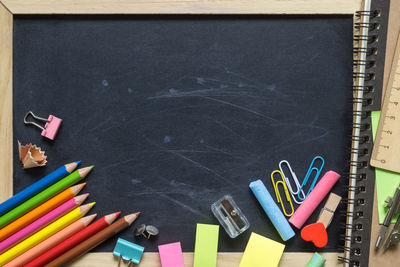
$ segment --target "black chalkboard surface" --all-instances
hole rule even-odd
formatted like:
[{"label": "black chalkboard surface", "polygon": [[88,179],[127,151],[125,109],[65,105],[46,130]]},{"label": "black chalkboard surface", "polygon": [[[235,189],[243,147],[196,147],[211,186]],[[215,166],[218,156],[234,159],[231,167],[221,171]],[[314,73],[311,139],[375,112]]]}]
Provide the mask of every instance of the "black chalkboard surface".
[{"label": "black chalkboard surface", "polygon": [[[352,126],[352,17],[278,16],[196,16],[170,17],[158,16],[82,17],[35,17],[15,16],[14,28],[14,191],[19,191],[64,163],[82,159],[82,166],[97,165],[89,177],[84,192],[91,192],[89,200],[98,202],[93,210],[101,216],[117,211],[124,214],[141,211],[142,215],[130,229],[119,236],[145,246],[145,251],[157,251],[157,244],[180,241],[184,251],[194,251],[196,223],[218,223],[210,211],[211,204],[226,194],[231,194],[250,222],[250,230],[232,241],[221,227],[219,251],[243,251],[252,231],[281,242],[280,238],[248,187],[250,181],[261,178],[274,197],[270,174],[283,158],[289,161],[301,181],[314,155],[321,155],[327,160],[323,172],[333,169],[343,175],[332,191],[346,197]],[[41,138],[39,129],[23,125],[24,114],[30,110],[42,117],[52,114],[65,120],[54,142]],[[48,166],[24,171],[19,164],[16,140],[38,144],[48,154]],[[328,229],[329,243],[322,251],[338,251],[340,226],[346,220],[337,213]],[[159,227],[159,237],[148,240],[133,238],[133,229],[141,222]],[[286,243],[286,252],[315,252],[315,247],[303,241],[296,229],[297,236]],[[116,237],[97,247],[95,251],[113,251]],[[307,223],[316,222],[322,203]]]}]

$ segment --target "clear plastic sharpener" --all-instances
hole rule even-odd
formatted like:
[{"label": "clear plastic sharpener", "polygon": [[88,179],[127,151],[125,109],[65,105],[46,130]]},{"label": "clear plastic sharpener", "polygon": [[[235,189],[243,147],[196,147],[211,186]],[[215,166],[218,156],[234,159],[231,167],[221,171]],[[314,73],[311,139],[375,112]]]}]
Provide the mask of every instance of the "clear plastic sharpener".
[{"label": "clear plastic sharpener", "polygon": [[233,199],[230,195],[226,195],[216,202],[211,205],[211,209],[213,213],[219,222],[231,238],[235,238],[249,228],[250,224],[247,219],[242,212]]}]

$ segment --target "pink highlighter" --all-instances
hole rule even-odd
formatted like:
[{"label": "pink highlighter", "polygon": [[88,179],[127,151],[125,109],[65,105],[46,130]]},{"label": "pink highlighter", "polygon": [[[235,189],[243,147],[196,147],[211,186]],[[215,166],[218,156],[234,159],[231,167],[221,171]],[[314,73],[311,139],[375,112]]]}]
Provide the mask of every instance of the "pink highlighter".
[{"label": "pink highlighter", "polygon": [[299,206],[295,212],[289,220],[289,222],[297,228],[300,229],[306,221],[325,197],[330,191],[340,177],[340,175],[333,171],[329,171],[325,173],[325,174],[310,193],[303,203]]}]

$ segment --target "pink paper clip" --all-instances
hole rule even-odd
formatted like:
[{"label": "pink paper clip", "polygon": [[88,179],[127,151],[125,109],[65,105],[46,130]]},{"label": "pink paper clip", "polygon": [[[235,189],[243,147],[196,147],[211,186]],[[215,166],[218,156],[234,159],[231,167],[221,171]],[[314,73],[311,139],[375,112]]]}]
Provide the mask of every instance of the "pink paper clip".
[{"label": "pink paper clip", "polygon": [[[24,118],[24,123],[26,124],[30,124],[35,126],[42,130],[41,135],[49,139],[54,140],[55,137],[61,125],[62,121],[62,119],[58,118],[53,115],[49,115],[48,119],[42,118],[35,115],[34,115],[32,111],[28,111]],[[44,127],[34,122],[31,122],[27,121],[27,118],[30,114],[34,119],[39,120],[47,122],[46,123]]]}]

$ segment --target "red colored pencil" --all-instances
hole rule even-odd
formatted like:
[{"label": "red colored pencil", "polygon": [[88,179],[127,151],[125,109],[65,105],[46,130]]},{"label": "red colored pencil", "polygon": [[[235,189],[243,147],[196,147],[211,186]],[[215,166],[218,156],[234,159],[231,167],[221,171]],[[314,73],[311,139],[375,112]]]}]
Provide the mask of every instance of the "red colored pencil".
[{"label": "red colored pencil", "polygon": [[64,253],[103,229],[107,227],[113,223],[118,216],[119,216],[120,212],[115,212],[117,213],[110,214],[103,217],[87,227],[78,232],[49,250],[41,255],[23,266],[28,267],[38,267],[43,266],[48,263],[52,261]]}]

